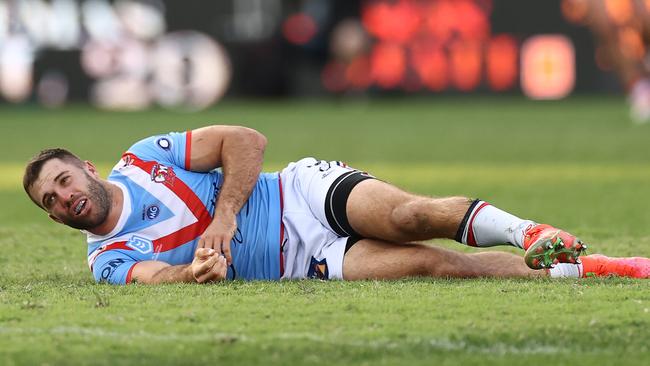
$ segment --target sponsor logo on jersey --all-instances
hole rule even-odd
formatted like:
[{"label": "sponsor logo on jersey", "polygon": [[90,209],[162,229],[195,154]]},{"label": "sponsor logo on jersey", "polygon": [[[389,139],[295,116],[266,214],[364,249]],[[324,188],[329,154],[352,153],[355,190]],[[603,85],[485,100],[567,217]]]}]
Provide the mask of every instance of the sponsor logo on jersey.
[{"label": "sponsor logo on jersey", "polygon": [[108,280],[112,273],[120,266],[125,263],[124,259],[117,258],[119,259],[115,259],[111,260],[106,264],[101,273],[101,279],[105,281]]},{"label": "sponsor logo on jersey", "polygon": [[143,219],[146,218],[150,220],[153,220],[157,218],[160,213],[160,209],[157,205],[153,204],[148,206],[144,209],[143,218]]},{"label": "sponsor logo on jersey", "polygon": [[168,150],[170,149],[172,144],[170,139],[169,141],[169,139],[165,137],[160,137],[162,138],[158,138],[156,141],[157,146],[164,150]]},{"label": "sponsor logo on jersey", "polygon": [[153,244],[151,240],[134,235],[127,241],[126,246],[127,246],[143,254],[151,253],[153,248]]},{"label": "sponsor logo on jersey", "polygon": [[307,278],[325,280],[329,279],[329,273],[327,265],[326,258],[319,261],[312,256],[311,261],[307,275]]},{"label": "sponsor logo on jersey", "polygon": [[172,167],[159,164],[155,164],[152,169],[150,174],[151,176],[151,180],[157,183],[166,183],[170,185],[173,185],[174,180],[176,176],[174,172]]}]

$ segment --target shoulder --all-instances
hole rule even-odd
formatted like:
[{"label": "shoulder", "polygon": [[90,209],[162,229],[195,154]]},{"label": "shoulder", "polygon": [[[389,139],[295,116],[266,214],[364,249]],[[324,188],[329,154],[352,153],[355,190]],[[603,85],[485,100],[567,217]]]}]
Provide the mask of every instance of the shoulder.
[{"label": "shoulder", "polygon": [[191,143],[191,131],[185,132],[172,132],[165,134],[151,136],[143,139],[132,145],[123,156],[123,161],[127,155],[131,155],[146,161],[158,161],[163,163],[175,165],[185,168],[186,158],[189,154],[189,150]]}]

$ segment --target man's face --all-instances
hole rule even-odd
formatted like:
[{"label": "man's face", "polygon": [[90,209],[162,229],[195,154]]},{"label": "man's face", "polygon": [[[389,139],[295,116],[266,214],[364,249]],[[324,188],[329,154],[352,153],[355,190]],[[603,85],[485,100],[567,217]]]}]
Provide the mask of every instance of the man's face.
[{"label": "man's face", "polygon": [[39,205],[46,210],[51,218],[56,221],[77,229],[89,230],[98,226],[106,220],[111,206],[111,198],[109,193],[98,178],[94,166],[86,161],[84,169],[72,163],[57,159],[51,159],[44,164],[38,178],[30,189],[30,194]]}]

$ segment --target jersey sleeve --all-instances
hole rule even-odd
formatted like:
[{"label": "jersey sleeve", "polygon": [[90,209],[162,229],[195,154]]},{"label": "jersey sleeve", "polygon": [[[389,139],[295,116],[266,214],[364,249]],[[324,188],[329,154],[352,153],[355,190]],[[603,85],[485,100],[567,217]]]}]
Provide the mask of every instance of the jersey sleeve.
[{"label": "jersey sleeve", "polygon": [[94,264],[92,264],[91,268],[95,282],[106,282],[112,284],[127,284],[131,282],[131,273],[133,268],[138,262],[120,250],[109,250],[98,255],[94,260]]},{"label": "jersey sleeve", "polygon": [[177,166],[190,171],[191,135],[191,131],[185,132],[172,132],[167,134],[152,136],[139,141],[130,147],[128,151],[143,160],[154,160],[166,164]]}]

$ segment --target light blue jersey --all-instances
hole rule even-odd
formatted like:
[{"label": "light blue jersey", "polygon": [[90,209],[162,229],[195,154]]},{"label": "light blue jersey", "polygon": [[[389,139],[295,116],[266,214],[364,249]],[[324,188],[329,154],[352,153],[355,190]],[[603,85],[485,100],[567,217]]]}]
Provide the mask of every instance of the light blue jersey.
[{"label": "light blue jersey", "polygon": [[[148,260],[162,261],[174,265],[192,263],[199,237],[212,220],[222,181],[222,173],[218,171],[203,173],[191,171],[190,161],[191,131],[150,137],[136,143],[125,153],[109,175],[108,180],[119,187],[124,195],[123,211],[114,230],[103,237],[88,233],[88,263],[96,281],[104,281],[114,284],[130,283],[132,269],[137,262]],[[231,242],[233,264],[228,271],[228,279],[236,278],[248,280],[261,279],[274,280],[281,278],[281,199],[279,173],[261,174],[250,197],[237,216],[237,230]]]}]

